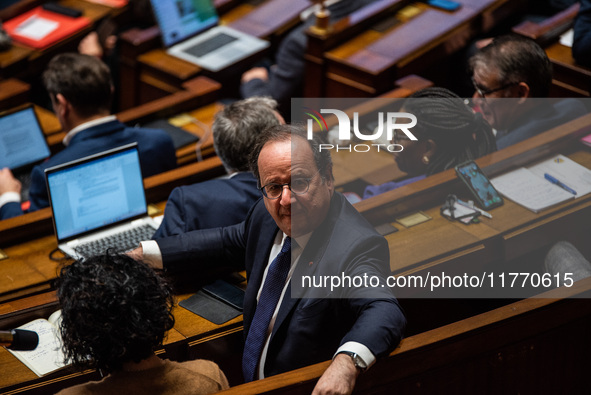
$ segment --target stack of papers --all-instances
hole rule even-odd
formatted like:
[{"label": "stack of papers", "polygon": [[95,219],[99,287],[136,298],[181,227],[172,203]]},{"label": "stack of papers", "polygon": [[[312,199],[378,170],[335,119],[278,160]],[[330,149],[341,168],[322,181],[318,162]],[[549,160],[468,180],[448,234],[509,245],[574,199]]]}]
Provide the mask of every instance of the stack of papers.
[{"label": "stack of papers", "polygon": [[[537,212],[568,200],[581,197],[591,192],[591,171],[568,158],[562,155],[557,156],[528,168],[521,168],[490,180],[494,187],[502,194],[509,199],[533,211]],[[546,174],[559,181],[562,186],[557,185],[547,180]]]}]

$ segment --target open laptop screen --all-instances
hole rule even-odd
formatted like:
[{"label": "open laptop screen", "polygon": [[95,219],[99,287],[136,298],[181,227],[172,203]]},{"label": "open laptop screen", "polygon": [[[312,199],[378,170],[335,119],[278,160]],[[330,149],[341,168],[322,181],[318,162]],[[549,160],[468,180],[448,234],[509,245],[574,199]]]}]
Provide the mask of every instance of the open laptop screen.
[{"label": "open laptop screen", "polygon": [[217,24],[218,22],[218,16],[211,0],[151,0],[151,2],[155,17],[160,29],[164,45],[167,48],[177,43],[193,36]]},{"label": "open laptop screen", "polygon": [[0,116],[0,168],[8,167],[12,170],[39,162],[49,156],[50,152],[35,113],[33,107],[26,107],[26,108]]},{"label": "open laptop screen", "polygon": [[139,216],[147,214],[147,208],[137,146],[134,144],[123,149],[119,148],[46,170],[47,185],[54,217],[56,235],[59,242],[71,237],[76,236]]}]

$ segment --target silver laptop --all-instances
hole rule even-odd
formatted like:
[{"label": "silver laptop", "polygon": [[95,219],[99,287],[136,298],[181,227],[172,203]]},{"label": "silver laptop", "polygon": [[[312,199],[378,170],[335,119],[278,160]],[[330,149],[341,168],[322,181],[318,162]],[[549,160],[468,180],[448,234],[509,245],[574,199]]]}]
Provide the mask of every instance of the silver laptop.
[{"label": "silver laptop", "polygon": [[28,193],[30,185],[30,174],[34,166],[50,156],[50,150],[32,105],[27,107],[8,111],[0,115],[0,168],[8,167],[22,184],[21,197],[23,201],[28,200]]},{"label": "silver laptop", "polygon": [[167,49],[167,53],[198,65],[203,68],[214,72],[225,68],[236,62],[268,47],[268,42],[226,26],[218,26],[219,18],[211,0],[150,0],[156,20],[159,26],[164,45]]},{"label": "silver laptop", "polygon": [[137,143],[134,143],[47,169],[45,173],[52,212],[54,227],[59,249],[73,258],[78,259],[101,254],[110,249],[120,252],[128,251],[138,246],[139,241],[150,239],[158,225],[148,216]]}]

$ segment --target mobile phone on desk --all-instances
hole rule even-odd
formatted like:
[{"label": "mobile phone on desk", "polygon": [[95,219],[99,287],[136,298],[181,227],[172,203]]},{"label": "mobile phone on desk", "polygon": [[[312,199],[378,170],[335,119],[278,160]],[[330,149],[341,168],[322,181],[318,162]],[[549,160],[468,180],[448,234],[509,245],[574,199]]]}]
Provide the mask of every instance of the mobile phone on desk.
[{"label": "mobile phone on desk", "polygon": [[221,280],[216,280],[216,281],[203,287],[202,290],[207,294],[241,311],[243,310],[244,294],[245,294],[243,290],[225,281]]},{"label": "mobile phone on desk", "polygon": [[449,0],[424,0],[425,3],[435,8],[441,9],[447,11],[455,11],[461,7],[461,3],[455,1]]},{"label": "mobile phone on desk", "polygon": [[492,184],[476,163],[472,161],[468,161],[455,167],[455,170],[458,176],[464,183],[472,193],[477,203],[484,210],[488,210],[502,205],[504,202],[498,191],[494,188]]}]

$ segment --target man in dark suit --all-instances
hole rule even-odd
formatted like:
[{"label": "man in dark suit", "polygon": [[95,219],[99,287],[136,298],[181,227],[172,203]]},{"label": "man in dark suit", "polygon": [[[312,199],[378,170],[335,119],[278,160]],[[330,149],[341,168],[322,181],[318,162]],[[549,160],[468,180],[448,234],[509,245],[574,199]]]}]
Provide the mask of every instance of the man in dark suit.
[{"label": "man in dark suit", "polygon": [[257,136],[266,128],[283,123],[283,118],[275,111],[277,103],[270,98],[255,97],[232,103],[216,114],[212,129],[215,149],[228,173],[228,177],[175,188],[168,198],[162,223],[152,238],[156,239],[183,233],[193,230],[232,225],[243,221],[254,202],[260,198],[256,180],[249,170],[248,158],[253,149]]},{"label": "man in dark suit", "polygon": [[[61,151],[33,169],[29,193],[30,205],[29,211],[33,211],[49,206],[44,173],[44,169],[134,142],[138,143],[139,152],[143,176],[147,177],[176,167],[176,154],[171,137],[161,130],[150,129],[129,128],[110,114],[113,87],[109,69],[103,62],[92,56],[68,53],[55,56],[49,63],[43,75],[44,84],[50,96],[55,113],[66,135],[63,142],[66,147]],[[9,171],[4,170],[0,175],[0,220],[22,214],[20,202],[20,185]]]},{"label": "man in dark suit", "polygon": [[483,116],[496,131],[497,148],[502,149],[586,114],[587,110],[581,102],[575,99],[547,99],[551,85],[552,75],[551,63],[543,49],[534,40],[516,35],[506,35],[495,38],[470,58],[470,65],[475,92],[473,96],[474,102],[481,112]]},{"label": "man in dark suit", "polygon": [[[376,358],[390,353],[400,341],[406,323],[404,315],[385,282],[389,267],[389,252],[387,243],[334,188],[330,156],[327,151],[319,152],[317,140],[307,141],[303,131],[284,125],[268,129],[259,136],[252,158],[251,168],[262,186],[263,198],[255,204],[244,222],[233,226],[193,232],[144,243],[129,255],[156,268],[163,268],[172,272],[196,265],[204,271],[224,264],[245,265],[248,281],[244,305],[244,332],[246,336],[243,367],[246,382],[333,358],[332,363],[316,385],[315,393],[351,393],[358,374],[373,364]],[[355,283],[364,277],[373,279],[375,286],[339,286],[306,284],[306,278],[324,279],[348,276]]]}]

